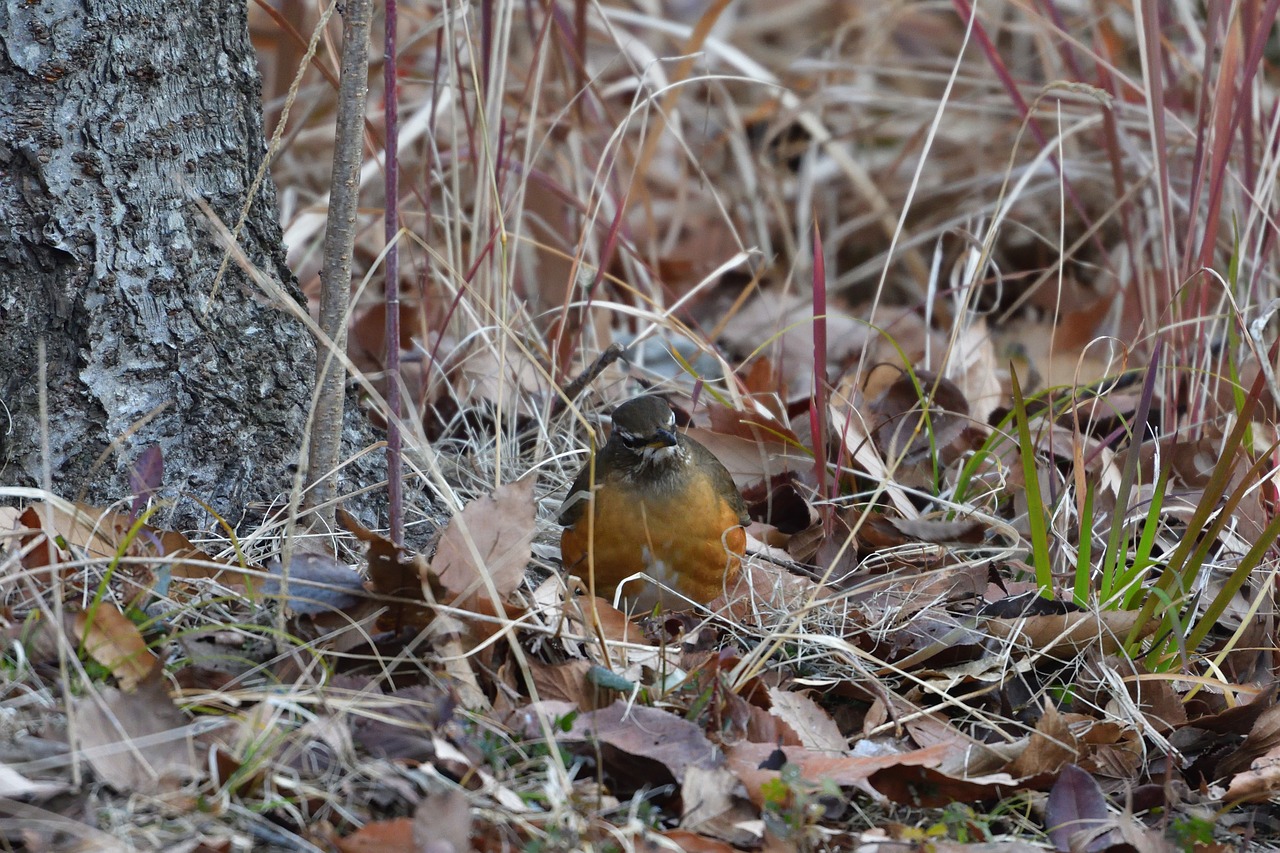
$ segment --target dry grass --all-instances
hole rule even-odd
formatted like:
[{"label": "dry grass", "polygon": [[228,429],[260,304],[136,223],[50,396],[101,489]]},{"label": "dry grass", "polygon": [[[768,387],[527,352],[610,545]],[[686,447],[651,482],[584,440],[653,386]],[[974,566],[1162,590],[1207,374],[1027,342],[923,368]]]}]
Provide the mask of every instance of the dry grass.
[{"label": "dry grass", "polygon": [[[375,421],[387,422],[386,385],[401,382],[410,542],[506,484],[533,477],[528,581],[518,589],[486,576],[478,599],[441,583],[424,558],[406,588],[376,539],[370,555],[346,563],[297,556],[326,550],[365,556],[368,542],[287,537],[283,518],[195,548],[179,562],[114,524],[70,538],[57,584],[79,591],[68,612],[127,614],[167,675],[147,695],[158,721],[104,735],[97,718],[147,716],[107,685],[124,658],[88,652],[96,617],[77,635],[53,609],[38,537],[10,539],[5,572],[13,654],[8,657],[5,725],[70,746],[43,758],[31,742],[5,761],[69,790],[38,805],[6,805],[5,839],[22,848],[354,849],[353,832],[386,849],[887,849],[892,845],[1062,844],[1045,821],[1046,796],[1067,760],[1090,767],[1110,798],[1114,838],[1221,850],[1277,842],[1271,782],[1236,786],[1266,749],[1250,725],[1221,722],[1275,682],[1274,555],[1265,547],[1241,578],[1242,591],[1219,592],[1274,518],[1275,388],[1268,351],[1280,294],[1276,263],[1277,37],[1259,42],[1247,19],[1276,5],[818,2],[399,5],[400,374],[385,373],[381,64],[373,66],[354,275],[349,365]],[[789,473],[810,522],[780,535],[782,505],[765,504],[753,584],[715,611],[640,628],[563,598],[555,519],[567,483],[605,434],[597,413],[645,388],[676,400],[746,488]],[[292,267],[314,304],[327,205],[339,29],[323,5],[251,9]],[[571,731],[578,720],[623,698],[631,708],[667,712],[729,752],[735,784],[665,776],[605,737],[583,749]],[[142,743],[141,765],[156,767],[149,734],[197,754],[127,797],[105,774],[132,766],[111,743]],[[786,744],[789,770],[759,782],[734,747]],[[1162,594],[1101,596],[1103,567],[1148,561],[1137,580]],[[560,391],[612,343],[629,353],[572,400]],[[893,753],[885,771],[914,782],[911,796],[850,762]],[[1198,720],[1212,720],[1230,762],[1185,739]],[[1010,604],[1016,592],[1048,593],[1080,615]],[[1182,541],[1203,543],[1176,579],[1159,580]],[[724,821],[692,820],[698,796],[725,798]],[[476,548],[492,521],[463,517],[460,538]],[[924,770],[931,747],[962,745]],[[293,565],[286,593],[270,560]]]}]

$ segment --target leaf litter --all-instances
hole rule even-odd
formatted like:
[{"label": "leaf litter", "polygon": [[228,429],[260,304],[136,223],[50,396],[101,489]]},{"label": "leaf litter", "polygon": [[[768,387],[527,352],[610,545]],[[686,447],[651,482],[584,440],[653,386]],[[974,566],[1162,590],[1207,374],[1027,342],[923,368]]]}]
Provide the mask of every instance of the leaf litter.
[{"label": "leaf litter", "polygon": [[[127,512],[28,495],[3,513],[8,727],[0,783],[7,798],[96,840],[85,797],[121,804],[106,818],[137,847],[374,850],[1223,850],[1274,843],[1280,764],[1275,705],[1275,552],[1244,562],[1275,520],[1274,389],[1265,382],[1267,354],[1238,335],[1254,304],[1218,324],[1189,267],[1175,277],[1142,208],[1156,152],[1168,151],[1185,174],[1210,174],[1185,158],[1199,146],[1147,140],[1136,22],[1115,8],[1094,15],[1090,42],[1062,38],[1068,3],[981,11],[983,50],[966,50],[966,18],[922,6],[738,4],[671,4],[663,21],[611,3],[587,11],[597,28],[536,49],[522,41],[477,77],[515,111],[491,124],[476,91],[449,88],[421,172],[447,174],[457,197],[426,202],[417,265],[405,263],[401,377],[421,416],[409,456],[422,503],[455,509],[409,550],[345,517],[334,541],[287,540],[279,513],[242,539],[164,531],[146,511],[166,469],[157,448],[138,455]],[[630,617],[560,576],[553,515],[571,473],[604,438],[603,410],[643,388],[670,395],[690,433],[724,460],[751,505],[750,555],[738,585],[705,609]],[[482,51],[419,10],[404,93],[439,108],[427,69],[466,67]],[[1109,83],[1081,72],[1083,55],[1129,75],[1103,115],[1088,97],[1032,100],[1008,86],[1085,77],[1098,93]],[[318,197],[316,130],[308,127],[276,161],[277,179]],[[381,370],[383,308],[363,300],[352,325],[354,355],[371,376]],[[541,51],[577,49],[541,81],[563,95],[552,118],[525,87]],[[630,348],[566,401],[555,389],[618,341]],[[474,151],[524,148],[531,161],[478,180]],[[810,232],[795,223],[820,222],[833,279],[811,292]],[[1238,240],[1259,247],[1269,192],[1254,192]],[[59,830],[12,826],[5,839],[31,850],[57,848]],[[1166,67],[1202,68],[1181,31],[1169,30],[1145,49],[1184,51]],[[1051,47],[1010,73],[1007,50],[1031,31]],[[1258,247],[1236,261],[1259,292],[1276,285]],[[594,157],[625,161],[628,184],[571,170]],[[627,118],[661,100],[665,135]],[[963,93],[933,125],[952,63]],[[384,246],[369,228],[356,252],[371,267]],[[1056,147],[1025,148],[1049,122],[1063,129]],[[657,62],[651,57],[696,56],[712,73]],[[1176,294],[1152,290],[1169,276],[1192,283]],[[1220,131],[1235,100],[1222,97],[1212,115]],[[1177,82],[1166,111],[1195,101]],[[296,270],[311,296],[314,273],[303,259]],[[644,89],[667,71],[683,85]],[[304,244],[311,211],[293,211]],[[1189,346],[1174,340],[1189,327],[1205,333]]]}]

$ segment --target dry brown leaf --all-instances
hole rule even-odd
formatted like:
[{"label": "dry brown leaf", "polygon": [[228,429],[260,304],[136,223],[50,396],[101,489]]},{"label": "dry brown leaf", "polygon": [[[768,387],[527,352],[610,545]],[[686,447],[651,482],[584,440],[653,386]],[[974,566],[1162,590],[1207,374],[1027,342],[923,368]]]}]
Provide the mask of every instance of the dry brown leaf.
[{"label": "dry brown leaf", "polygon": [[[683,782],[688,767],[708,769],[723,765],[724,759],[718,748],[708,740],[700,727],[669,712],[620,700],[603,709],[577,714],[568,732],[556,732],[559,743],[587,743],[593,750],[600,749],[610,772],[632,784]],[[517,712],[515,726],[527,736],[541,736],[542,732],[538,719],[539,713],[556,720],[578,709],[565,702],[539,702]],[[665,782],[655,781],[654,765],[660,765],[669,776]]]},{"label": "dry brown leaf", "polygon": [[63,553],[51,536],[43,530],[42,520],[35,507],[26,507],[19,515],[15,508],[4,508],[16,514],[6,528],[19,533],[18,546],[23,554],[21,564],[34,579],[42,576],[41,569],[55,568],[65,561]]},{"label": "dry brown leaf", "polygon": [[1181,728],[1187,724],[1187,712],[1181,696],[1167,678],[1146,678],[1136,682],[1129,682],[1129,688],[1131,696],[1144,715],[1147,725],[1156,732],[1165,733]]},{"label": "dry brown leaf", "polygon": [[993,411],[1009,399],[1001,380],[1003,366],[998,364],[991,336],[984,317],[969,315],[955,336],[945,364],[944,377],[954,383],[967,403],[969,412],[976,423],[985,424]]},{"label": "dry brown leaf", "polygon": [[397,632],[404,628],[419,631],[431,623],[434,613],[427,605],[427,594],[438,600],[443,592],[421,558],[410,556],[393,544],[390,539],[365,528],[346,511],[339,509],[336,516],[340,524],[368,546],[369,579],[368,587],[371,592],[394,600],[387,604],[387,611],[378,621],[379,628]]},{"label": "dry brown leaf", "polygon": [[833,433],[843,445],[844,451],[860,471],[872,479],[884,483],[886,494],[900,515],[905,518],[911,519],[919,517],[919,511],[906,493],[889,475],[884,459],[869,437],[870,426],[848,401],[834,399],[829,408]]},{"label": "dry brown leaf", "polygon": [[[56,501],[45,503],[37,502],[30,505],[22,517],[29,527],[32,520],[40,522],[33,529],[43,529],[47,520],[52,519],[53,531],[44,531],[59,537],[73,550],[93,559],[109,559],[122,552],[129,532],[134,523],[126,513],[103,509],[80,503],[73,504]],[[238,566],[228,565],[225,569],[196,563],[215,563],[212,557],[197,548],[182,534],[174,531],[162,531],[144,523],[128,546],[126,553],[131,556],[163,557],[173,578],[200,578],[229,575],[232,581],[244,582]]]},{"label": "dry brown leaf", "polygon": [[882,796],[867,780],[875,774],[884,770],[900,771],[907,767],[936,766],[946,759],[952,748],[951,744],[940,744],[922,749],[879,755],[824,756],[796,747],[776,747],[770,744],[738,743],[725,747],[729,765],[742,781],[750,797],[757,807],[761,808],[765,805],[761,787],[764,782],[777,778],[778,770],[761,770],[760,765],[777,751],[782,751],[787,762],[798,766],[802,778],[812,781],[830,780],[841,786],[853,786],[878,799]]},{"label": "dry brown leaf", "polygon": [[1029,736],[1026,747],[1010,765],[1006,771],[1016,779],[1026,779],[1056,773],[1066,764],[1078,760],[1079,749],[1076,739],[1062,716],[1052,704],[1048,704],[1033,733]]},{"label": "dry brown leaf", "polygon": [[992,774],[987,776],[967,778],[956,778],[932,767],[920,764],[912,764],[875,771],[868,779],[868,784],[882,796],[896,803],[917,807],[942,808],[954,802],[989,803],[1001,799],[1014,790],[1014,780],[1007,774]]},{"label": "dry brown leaf", "polygon": [[950,521],[939,519],[919,519],[909,520],[877,516],[885,523],[895,528],[905,536],[917,541],[936,544],[978,544],[983,542],[988,525],[975,519],[954,520]]},{"label": "dry brown leaf", "polygon": [[[713,404],[708,407],[712,428],[689,427],[687,434],[715,454],[730,472],[740,488],[789,473],[810,471],[813,466],[813,455],[802,446],[800,439],[780,415],[763,407],[747,411],[740,411]],[[750,408],[753,401],[747,400],[746,405]]]},{"label": "dry brown leaf", "polygon": [[74,706],[79,738],[77,745],[101,780],[122,792],[156,794],[174,790],[201,772],[201,765],[195,758],[187,716],[172,702],[162,678],[154,676],[142,682],[132,694],[108,687],[75,699]]},{"label": "dry brown leaf", "polygon": [[1275,792],[1280,791],[1280,746],[1252,760],[1248,770],[1235,774],[1228,787],[1226,798],[1229,801],[1258,800],[1270,798]]},{"label": "dry brown leaf", "polygon": [[467,853],[472,849],[470,838],[473,823],[466,795],[458,790],[429,791],[414,810],[412,835],[416,853]]},{"label": "dry brown leaf", "polygon": [[578,625],[576,632],[584,636],[601,636],[607,641],[621,643],[644,642],[643,632],[639,630],[626,614],[599,597],[590,597],[586,592],[585,583],[575,577],[568,578],[569,594],[564,603],[563,613],[569,621]]},{"label": "dry brown leaf", "polygon": [[735,853],[739,848],[720,840],[696,833],[681,829],[662,832],[663,837],[677,844],[679,849],[687,853]]},{"label": "dry brown leaf", "polygon": [[825,593],[812,578],[796,575],[777,565],[763,561],[750,558],[743,563],[742,571],[734,587],[721,598],[710,603],[709,608],[719,611],[727,603],[729,617],[749,625],[760,613],[778,609],[794,611],[811,601],[825,597]]},{"label": "dry brown leaf", "polygon": [[1067,764],[1050,790],[1045,807],[1045,822],[1047,831],[1058,851],[1079,851],[1083,853],[1099,853],[1120,842],[1119,834],[1115,829],[1101,788],[1092,776],[1074,764]]},{"label": "dry brown leaf", "polygon": [[[801,295],[789,295],[774,291],[762,291],[758,297],[749,300],[734,321],[725,327],[722,336],[730,350],[744,354],[758,352],[762,342],[768,342],[763,351],[781,371],[779,383],[787,388],[793,399],[807,397],[811,392],[813,381],[813,303],[811,298]],[[874,349],[878,338],[867,324],[855,318],[864,316],[862,306],[849,307],[832,298],[826,315],[828,364],[839,369],[857,357],[866,344]],[[895,337],[901,332],[895,328]]]},{"label": "dry brown leaf", "polygon": [[561,701],[567,702],[585,710],[591,710],[598,705],[591,699],[597,690],[587,682],[587,674],[595,664],[588,660],[572,660],[553,665],[544,663],[535,659],[529,659],[528,667],[538,700]]},{"label": "dry brown leaf", "polygon": [[368,824],[342,838],[333,839],[340,853],[419,853],[420,849],[415,841],[414,832],[414,820],[409,818],[398,818]]},{"label": "dry brown leaf", "polygon": [[733,771],[725,767],[710,769],[689,767],[681,790],[681,801],[686,809],[680,824],[682,831],[697,832],[683,849],[698,849],[721,850],[721,843],[732,845],[729,849],[754,849],[759,846],[764,828],[757,809],[747,799],[745,790]]},{"label": "dry brown leaf", "polygon": [[490,404],[505,412],[516,412],[523,416],[538,416],[532,401],[542,398],[545,372],[538,364],[514,348],[505,348],[501,353],[489,343],[479,341],[454,349],[450,357],[460,369],[460,376],[455,386],[458,390],[457,399],[465,408],[478,403]]},{"label": "dry brown leaf", "polygon": [[465,601],[487,593],[486,575],[491,581],[500,601],[505,601],[521,582],[531,558],[531,547],[535,529],[535,507],[533,499],[533,476],[528,476],[518,481],[501,486],[490,495],[471,502],[449,522],[431,561],[431,570],[446,591],[448,600],[461,607]]},{"label": "dry brown leaf", "polygon": [[113,674],[124,693],[131,692],[154,671],[159,661],[149,649],[138,629],[112,602],[101,602],[98,607],[76,613],[73,620],[73,633],[79,645],[97,662]]},{"label": "dry brown leaf", "polygon": [[1219,763],[1217,771],[1222,776],[1238,773],[1254,766],[1256,761],[1280,755],[1280,705],[1273,705],[1260,713],[1254,722],[1243,742]]},{"label": "dry brown leaf", "polygon": [[[1137,611],[1104,611],[1098,612],[1078,611],[1056,615],[1039,615],[1015,619],[993,618],[985,622],[986,630],[994,636],[1003,639],[1013,639],[1039,650],[1057,649],[1064,655],[1095,647],[1105,654],[1111,654],[1118,650],[1137,620]],[[1149,636],[1157,626],[1149,623],[1145,626],[1141,636]]]},{"label": "dry brown leaf", "polygon": [[847,749],[847,742],[837,725],[820,705],[805,694],[771,687],[768,691],[772,706],[770,712],[788,725],[798,736],[805,748],[819,752],[842,753]]}]

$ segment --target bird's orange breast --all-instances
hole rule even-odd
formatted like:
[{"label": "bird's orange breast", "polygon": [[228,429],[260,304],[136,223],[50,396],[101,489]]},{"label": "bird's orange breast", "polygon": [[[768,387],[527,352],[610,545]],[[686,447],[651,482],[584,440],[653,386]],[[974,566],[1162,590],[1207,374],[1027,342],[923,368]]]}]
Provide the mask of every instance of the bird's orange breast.
[{"label": "bird's orange breast", "polygon": [[[620,584],[631,575],[644,574],[693,601],[705,604],[720,595],[739,573],[747,539],[736,512],[725,497],[718,494],[707,477],[696,476],[676,495],[646,493],[643,486],[621,479],[607,481],[594,491],[594,543],[588,529],[588,513],[584,512],[575,525],[565,529],[560,543],[565,566],[589,585],[594,567],[595,593],[611,600]],[[624,597],[638,610],[651,609],[658,601],[658,587],[640,579],[624,585]]]}]

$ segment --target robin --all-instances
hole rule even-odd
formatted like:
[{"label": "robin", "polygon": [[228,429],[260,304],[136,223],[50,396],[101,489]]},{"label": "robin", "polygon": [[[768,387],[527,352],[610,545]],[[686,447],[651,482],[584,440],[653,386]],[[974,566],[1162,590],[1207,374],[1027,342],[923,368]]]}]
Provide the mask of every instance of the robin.
[{"label": "robin", "polygon": [[[746,541],[745,526],[749,521],[745,504],[728,471],[709,450],[676,430],[674,413],[663,399],[645,395],[619,405],[614,412],[612,433],[595,460],[593,490],[591,462],[582,468],[561,508],[559,521],[565,527],[561,540],[563,562],[570,572],[589,583],[594,568],[596,594],[611,601],[619,585],[629,576],[643,574],[691,601],[705,604],[720,595],[739,574]],[[637,579],[625,584],[624,597],[636,610],[650,610],[662,600],[660,586]]]}]

